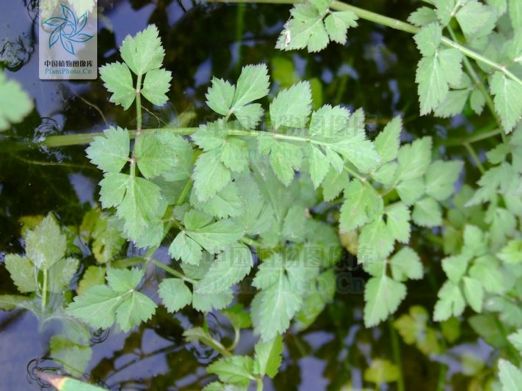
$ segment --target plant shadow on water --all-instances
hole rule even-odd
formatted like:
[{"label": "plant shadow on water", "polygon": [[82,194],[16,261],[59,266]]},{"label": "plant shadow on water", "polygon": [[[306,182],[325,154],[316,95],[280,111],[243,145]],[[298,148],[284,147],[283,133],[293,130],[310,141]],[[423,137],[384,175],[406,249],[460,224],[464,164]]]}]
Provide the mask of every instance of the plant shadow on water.
[{"label": "plant shadow on water", "polygon": [[[179,120],[196,117],[202,122],[211,117],[204,95],[212,75],[235,81],[243,64],[268,63],[276,84],[286,86],[297,80],[310,79],[314,82],[314,107],[325,103],[345,105],[351,109],[365,107],[370,125],[370,133],[401,112],[406,127],[415,137],[436,132],[444,138],[450,129],[453,135],[465,132],[470,120],[462,116],[446,120],[418,116],[417,93],[412,77],[418,56],[412,40],[407,43],[403,33],[361,22],[361,27],[350,32],[348,46],[332,45],[318,55],[276,51],[273,46],[288,14],[288,6],[262,5],[197,5],[186,0],[130,1],[100,1],[99,36],[99,65],[118,59],[117,48],[127,34],[134,34],[152,23],[158,25],[166,50],[166,67],[174,76],[169,96],[171,100],[165,107],[146,112],[144,121],[153,127]],[[38,77],[37,39],[35,24],[37,1],[6,0],[0,16],[0,60],[8,70],[9,77],[18,80],[36,100],[36,112],[14,127],[11,140],[0,145],[0,241],[2,254],[24,252],[20,237],[20,218],[54,211],[64,225],[78,226],[83,215],[95,202],[100,174],[86,159],[83,146],[48,150],[22,148],[25,143],[54,133],[102,131],[108,123],[134,123],[133,113],[124,111],[108,102],[107,93],[100,80],[86,82],[40,81]],[[364,329],[362,318],[364,280],[368,277],[347,254],[338,269],[336,300],[324,310],[313,325],[304,331],[292,330],[285,336],[285,350],[281,372],[271,383],[265,383],[268,389],[298,389],[307,390],[340,389],[350,381],[355,389],[362,389],[364,370],[376,356],[394,361],[390,322],[371,329]],[[186,311],[173,317],[161,308],[154,319],[131,334],[115,333],[91,336],[93,355],[87,370],[89,379],[113,389],[200,389],[211,379],[203,368],[217,355],[211,348],[184,340],[182,331],[203,323],[203,316],[195,311]],[[49,330],[40,333],[37,320],[30,312],[0,312],[0,390],[40,389],[32,373],[35,368],[57,367],[48,357]],[[407,389],[414,389],[420,383],[428,390],[437,388],[441,369],[413,347],[401,344],[402,366]],[[451,373],[463,371],[459,358],[469,353],[485,361],[491,351],[463,325],[460,345],[451,354],[439,359],[449,365]],[[433,308],[441,270],[429,270],[429,278],[410,285],[410,294],[401,308],[417,305]],[[411,1],[365,1],[363,6],[403,20],[416,5]],[[234,335],[223,319],[211,315],[207,320],[209,328],[216,337],[232,340]],[[442,259],[427,242],[415,244],[425,259]],[[0,292],[9,294],[15,290],[5,270],[0,268]],[[251,351],[255,337],[246,333],[237,348],[240,353]],[[453,378],[455,389],[460,388],[457,375]]]}]

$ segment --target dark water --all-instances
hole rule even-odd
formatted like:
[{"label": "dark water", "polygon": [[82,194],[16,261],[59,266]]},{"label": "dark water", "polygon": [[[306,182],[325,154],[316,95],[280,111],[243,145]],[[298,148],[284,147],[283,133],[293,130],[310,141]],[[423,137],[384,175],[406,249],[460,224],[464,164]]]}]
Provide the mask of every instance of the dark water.
[{"label": "dark water", "polygon": [[[118,59],[117,47],[126,35],[135,33],[154,22],[159,28],[166,51],[166,66],[174,75],[170,96],[171,102],[161,109],[145,114],[145,123],[154,126],[170,122],[181,114],[194,113],[197,119],[192,123],[204,122],[211,115],[204,103],[204,95],[212,75],[235,80],[242,65],[265,62],[274,70],[281,61],[292,62],[296,71],[295,79],[314,79],[321,87],[315,103],[343,104],[351,108],[364,107],[372,133],[395,115],[401,114],[410,136],[433,135],[443,137],[467,132],[472,127],[463,116],[448,121],[419,117],[414,73],[418,56],[412,39],[407,34],[390,30],[362,21],[359,28],[350,31],[348,46],[332,45],[319,54],[308,55],[302,52],[283,53],[274,49],[275,41],[289,13],[289,6],[259,5],[197,5],[187,0],[125,1],[99,0],[99,65]],[[26,120],[1,136],[0,145],[0,253],[21,252],[19,217],[54,211],[64,225],[78,225],[83,215],[97,200],[96,184],[101,174],[85,160],[83,146],[43,151],[17,147],[50,134],[98,131],[113,123],[131,126],[134,120],[132,112],[125,112],[108,102],[108,96],[100,80],[89,82],[39,81],[38,76],[36,0],[2,0],[0,16],[0,61],[6,66],[8,77],[18,80],[34,98],[36,108]],[[350,384],[356,389],[362,389],[364,370],[375,357],[393,359],[388,322],[374,329],[363,329],[362,317],[364,273],[345,260],[340,267],[338,292],[335,300],[308,330],[288,333],[285,338],[285,350],[281,373],[272,381],[265,382],[267,389],[290,390],[336,390]],[[105,342],[93,345],[94,354],[87,371],[87,378],[113,389],[137,390],[200,389],[211,380],[203,367],[217,356],[212,350],[183,342],[182,330],[202,324],[203,315],[188,311],[173,317],[160,310],[154,320],[130,335],[111,333],[98,337]],[[28,312],[0,312],[0,390],[38,390],[39,386],[31,377],[32,370],[55,365],[47,359],[49,334],[40,332],[36,318]],[[402,367],[407,389],[436,390],[442,366],[401,342]],[[441,280],[438,264],[440,257],[427,243],[419,242],[414,244],[430,267],[425,273],[432,277],[408,285],[410,293],[399,312],[406,312],[409,305],[419,304],[431,309]],[[366,8],[404,20],[417,3],[403,0],[357,1]],[[450,364],[451,384],[458,390],[461,380],[458,351],[435,359]],[[470,334],[459,348],[485,358],[491,350]],[[231,332],[221,318],[210,316],[209,323],[215,335],[230,338]],[[0,293],[13,293],[14,289],[4,268],[0,266]],[[255,339],[245,332],[237,353],[250,353]],[[461,150],[447,150],[441,146],[441,153],[458,155]],[[392,384],[384,389],[395,389]]]}]

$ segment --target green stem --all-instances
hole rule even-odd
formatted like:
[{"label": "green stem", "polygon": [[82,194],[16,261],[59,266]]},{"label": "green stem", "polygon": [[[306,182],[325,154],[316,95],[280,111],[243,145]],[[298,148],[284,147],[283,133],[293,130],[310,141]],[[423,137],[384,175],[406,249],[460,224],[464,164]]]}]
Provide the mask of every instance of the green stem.
[{"label": "green stem", "polygon": [[142,130],[142,115],[141,94],[142,76],[140,73],[137,77],[136,88],[136,118],[137,122],[136,137],[140,137],[139,136]]},{"label": "green stem", "polygon": [[[176,201],[176,205],[182,205],[185,201],[190,192],[190,190],[192,186],[192,180],[189,178],[186,182],[177,200]],[[174,217],[171,218],[174,219]]]},{"label": "green stem", "polygon": [[[448,146],[461,146],[465,143],[471,144],[493,137],[503,134],[503,130],[499,129],[494,126],[492,130],[487,130],[483,131],[479,130],[473,133],[470,137],[464,138],[450,138],[443,142],[443,145]],[[491,127],[487,127],[484,129],[491,129]]]},{"label": "green stem", "polygon": [[388,321],[389,330],[390,334],[391,344],[394,360],[399,370],[398,371],[397,387],[398,391],[404,391],[405,389],[403,374],[402,367],[402,363],[400,347],[400,342],[396,331],[393,325],[393,316]]},{"label": "green stem", "polygon": [[468,143],[463,143],[464,146],[468,151],[472,159],[477,167],[481,173],[482,174],[486,173],[485,172],[485,170],[480,160],[473,147]]},{"label": "green stem", "polygon": [[444,391],[446,388],[446,375],[448,368],[445,364],[440,364],[440,368],[438,380],[437,385],[436,391]]},{"label": "green stem", "polygon": [[[49,147],[59,147],[79,145],[87,144],[93,141],[95,137],[103,135],[105,132],[94,132],[90,133],[80,133],[60,135],[54,135],[46,137],[45,139],[37,144],[38,145]],[[181,135],[189,135],[194,133],[199,128],[157,128],[145,129],[148,131],[166,131]],[[138,130],[131,130],[129,131],[131,138],[135,138]]]},{"label": "green stem", "polygon": [[197,281],[187,277],[182,273],[170,267],[155,259],[151,257],[152,258],[148,258],[148,262],[149,261],[159,268],[165,271],[173,276],[181,279],[194,285]]},{"label": "green stem", "polygon": [[263,379],[261,378],[257,378],[256,381],[256,391],[263,391]]},{"label": "green stem", "polygon": [[44,312],[47,306],[48,298],[48,270],[44,269],[43,272],[43,278],[42,295],[41,308]]}]

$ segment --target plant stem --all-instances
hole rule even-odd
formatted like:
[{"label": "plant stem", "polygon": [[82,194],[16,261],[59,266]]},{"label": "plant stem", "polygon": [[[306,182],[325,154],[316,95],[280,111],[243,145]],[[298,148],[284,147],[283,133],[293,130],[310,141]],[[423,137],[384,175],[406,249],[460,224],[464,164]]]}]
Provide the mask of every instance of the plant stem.
[{"label": "plant stem", "polygon": [[402,369],[402,362],[400,348],[400,342],[396,331],[393,325],[393,316],[388,321],[389,330],[393,356],[396,364],[398,368],[398,372],[397,387],[398,391],[404,391],[405,389],[403,374]]},{"label": "plant stem", "polygon": [[161,269],[172,275],[192,284],[196,284],[196,281],[192,279],[187,277],[182,273],[170,267],[155,259],[151,257],[147,259],[156,266]]},{"label": "plant stem", "polygon": [[503,134],[503,130],[498,128],[489,126],[475,132],[469,137],[465,138],[450,138],[443,142],[443,145],[448,146],[462,146],[465,142],[470,144],[478,142],[493,137]]},{"label": "plant stem", "polygon": [[140,73],[137,77],[136,88],[136,118],[137,122],[136,137],[140,137],[139,136],[142,130],[142,113],[141,96],[141,92],[142,76]]},{"label": "plant stem", "polygon": [[256,381],[256,391],[263,391],[263,379],[261,378],[257,378]]},{"label": "plant stem", "polygon": [[[38,145],[49,147],[59,147],[79,145],[88,144],[96,137],[104,134],[104,132],[93,132],[91,133],[82,133],[59,135],[54,135],[46,137],[45,139],[37,144]],[[199,128],[187,128],[184,127],[180,128],[155,128],[145,129],[148,131],[158,131],[158,130],[171,132],[180,135],[189,135],[194,133]],[[133,139],[137,134],[137,129],[128,131]]]},{"label": "plant stem", "polygon": [[43,278],[42,295],[41,308],[44,312],[47,306],[48,296],[48,270],[44,269],[43,272]]},{"label": "plant stem", "polygon": [[438,380],[437,385],[436,391],[444,391],[446,387],[446,375],[448,368],[445,364],[440,364],[440,368]]},{"label": "plant stem", "polygon": [[464,145],[464,146],[468,151],[472,159],[477,167],[481,173],[482,174],[486,173],[485,172],[485,170],[479,158],[474,149],[469,143],[466,142],[462,144]]}]

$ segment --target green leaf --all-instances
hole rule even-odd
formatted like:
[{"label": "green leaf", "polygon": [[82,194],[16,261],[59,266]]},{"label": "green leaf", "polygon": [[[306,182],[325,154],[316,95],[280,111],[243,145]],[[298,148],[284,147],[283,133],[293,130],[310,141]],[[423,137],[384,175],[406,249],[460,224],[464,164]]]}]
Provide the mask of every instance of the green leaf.
[{"label": "green leaf", "polygon": [[464,275],[467,269],[470,259],[470,255],[464,253],[459,255],[447,257],[442,260],[442,268],[451,282],[458,283]]},{"label": "green leaf", "polygon": [[345,190],[345,200],[341,208],[339,221],[341,230],[348,232],[360,227],[365,224],[372,221],[378,216],[382,214],[383,208],[383,201],[381,196],[377,193],[373,187],[354,178],[348,185]]},{"label": "green leaf", "polygon": [[182,231],[176,237],[171,244],[169,248],[169,254],[172,258],[179,259],[186,263],[193,265],[198,265],[201,259],[202,255],[202,250],[201,246],[186,234],[186,232]]},{"label": "green leaf", "polygon": [[214,362],[207,367],[207,372],[217,375],[221,381],[246,387],[254,378],[252,374],[254,366],[254,362],[250,357],[244,356],[231,356],[222,358]]},{"label": "green leaf", "polygon": [[465,306],[465,301],[461,291],[458,285],[450,281],[446,281],[438,293],[438,300],[435,306],[434,315],[434,321],[441,321],[446,320],[453,316],[458,317],[463,313]]},{"label": "green leaf", "polygon": [[224,80],[213,77],[211,85],[206,94],[206,102],[209,107],[215,112],[224,116],[228,115],[234,98],[235,90],[235,86]]},{"label": "green leaf", "polygon": [[195,310],[203,312],[209,312],[213,310],[222,310],[230,304],[234,297],[232,291],[230,289],[216,293],[210,294],[206,294],[195,292],[193,294],[192,306]]},{"label": "green leaf", "polygon": [[258,271],[254,280],[253,285],[262,291],[257,293],[252,302],[251,309],[251,313],[254,329],[260,335],[263,342],[269,341],[286,330],[289,326],[291,320],[301,307],[302,303],[302,295],[308,280],[310,277],[308,273],[313,272],[313,268],[303,268],[303,264],[291,260],[285,259],[279,254],[275,253],[268,259],[263,262]]},{"label": "green leaf", "polygon": [[76,292],[80,295],[84,293],[88,289],[93,286],[98,285],[102,285],[105,280],[105,267],[88,266],[80,281]]},{"label": "green leaf", "polygon": [[337,12],[332,12],[326,17],[324,21],[326,30],[329,36],[331,41],[334,41],[344,45],[347,40],[347,30],[351,27],[357,27],[357,23],[356,21],[358,18],[356,14],[350,11],[335,11]]},{"label": "green leaf", "polygon": [[152,300],[145,295],[139,292],[132,292],[118,307],[116,311],[116,320],[123,332],[128,332],[134,327],[151,318],[155,311],[156,305]]},{"label": "green leaf", "polygon": [[402,126],[402,120],[400,117],[396,117],[386,125],[383,131],[379,133],[375,140],[375,148],[377,152],[381,158],[381,162],[385,163],[395,159],[398,153],[400,142],[400,137]]},{"label": "green leaf", "polygon": [[135,157],[139,170],[144,177],[149,179],[160,175],[167,174],[171,171],[176,169],[177,159],[177,153],[185,142],[181,137],[165,131],[148,131],[140,136],[136,141],[134,149]]},{"label": "green leaf", "polygon": [[134,87],[131,73],[127,65],[123,63],[116,62],[100,67],[100,75],[105,87],[111,93],[110,102],[120,105],[126,110],[130,108],[136,97],[136,91]]},{"label": "green leaf", "polygon": [[186,232],[191,238],[207,251],[210,253],[216,253],[227,248],[229,246],[234,243],[242,237],[244,233],[241,228],[237,226],[233,220],[229,219],[224,219],[212,223],[194,227],[187,227]]},{"label": "green leaf", "polygon": [[109,328],[115,323],[115,313],[116,309],[120,303],[120,295],[106,285],[97,285],[88,289],[81,295],[75,297],[74,302],[69,305],[67,312],[71,315],[82,320],[93,328]]},{"label": "green leaf", "polygon": [[143,178],[130,175],[110,173],[100,182],[101,188],[100,196],[102,204],[105,208],[117,206],[117,216],[124,221],[124,230],[127,236],[139,246],[146,246],[156,244],[162,237],[163,227],[160,221],[166,206],[165,202],[157,185]]},{"label": "green leaf", "polygon": [[201,154],[196,162],[193,175],[194,183],[194,189],[199,200],[199,201],[203,202],[208,200],[214,196],[228,184],[232,180],[230,171],[221,161],[218,150],[212,150],[212,151]]},{"label": "green leaf", "polygon": [[241,281],[250,271],[253,265],[253,259],[250,249],[244,245],[236,245],[226,249],[225,251],[218,255],[216,259],[212,264],[202,280],[199,281],[195,287],[195,291],[198,293],[208,294],[217,293],[222,291]]},{"label": "green leaf", "polygon": [[255,356],[254,369],[255,373],[261,376],[268,375],[271,379],[277,374],[282,361],[282,355],[283,345],[281,336],[278,336],[271,340],[266,342],[258,342],[255,346]]},{"label": "green leaf", "polygon": [[498,261],[494,257],[486,255],[475,260],[469,271],[469,276],[474,278],[479,281],[487,292],[499,294],[504,293],[507,287],[502,271],[499,267]]},{"label": "green leaf", "polygon": [[5,258],[5,266],[9,273],[12,280],[20,293],[36,292],[38,287],[37,272],[30,259],[14,254],[7,254]]},{"label": "green leaf", "polygon": [[413,143],[404,145],[399,149],[398,156],[400,177],[401,181],[411,180],[420,177],[425,174],[431,161],[432,138],[428,137],[424,137],[416,140]]},{"label": "green leaf", "polygon": [[517,391],[522,383],[522,371],[511,363],[503,359],[499,359],[499,375],[500,381],[502,385],[502,391]]},{"label": "green leaf", "polygon": [[454,185],[462,169],[462,162],[456,161],[446,162],[438,160],[430,165],[427,171],[425,180],[426,182],[426,194],[438,201],[442,201],[448,198],[454,192]]},{"label": "green leaf", "polygon": [[472,309],[477,312],[482,312],[482,307],[483,303],[484,293],[482,285],[479,281],[469,277],[463,277],[463,290],[464,296],[466,300]]},{"label": "green leaf", "polygon": [[522,22],[522,4],[516,0],[508,0],[509,15],[510,17],[512,26],[515,31],[515,32],[519,32],[521,30]]},{"label": "green leaf", "polygon": [[279,93],[270,104],[270,116],[273,127],[277,130],[280,126],[295,127],[299,128],[304,127],[311,112],[311,93],[310,84],[307,82],[299,82],[293,86],[280,92]]},{"label": "green leaf", "polygon": [[104,132],[102,136],[96,137],[90,144],[86,151],[88,157],[92,163],[105,172],[119,172],[129,160],[130,146],[130,139],[128,131],[118,127],[119,128],[110,128]]},{"label": "green leaf", "polygon": [[392,275],[393,279],[397,281],[404,281],[408,279],[421,279],[423,275],[423,269],[422,264],[419,257],[415,251],[409,247],[404,247],[394,255],[390,260]]},{"label": "green leaf", "polygon": [[423,178],[415,178],[403,181],[402,181],[397,185],[396,189],[402,201],[407,205],[411,205],[413,204],[425,194],[425,187]]},{"label": "green leaf", "polygon": [[439,47],[441,43],[442,35],[442,31],[441,26],[437,23],[432,23],[428,25],[420,29],[420,30],[414,37],[417,47],[423,56],[433,56],[436,54]]},{"label": "green leaf", "polygon": [[363,263],[383,261],[393,250],[394,239],[388,229],[381,216],[375,220],[362,228],[359,238],[359,246],[357,255],[360,262]]},{"label": "green leaf", "polygon": [[158,30],[155,25],[149,25],[146,29],[138,33],[133,37],[128,35],[123,41],[120,48],[120,52],[123,59],[132,71],[137,75],[143,75],[151,70],[161,68],[165,53],[160,40]]},{"label": "green leaf", "polygon": [[69,377],[62,376],[53,374],[46,372],[41,372],[37,375],[45,381],[45,382],[50,384],[59,391],[107,391],[107,389],[92,385],[88,383]]},{"label": "green leaf", "polygon": [[18,123],[22,121],[24,117],[30,113],[33,109],[33,103],[29,95],[24,91],[22,89],[19,83],[13,80],[9,80],[4,73],[5,72],[0,71],[0,131],[4,130],[9,128],[10,124]]},{"label": "green leaf", "polygon": [[421,106],[420,109],[422,115],[427,114],[438,107],[444,100],[449,90],[450,85],[458,84],[462,75],[462,70],[461,66],[462,56],[461,52],[455,49],[439,49],[434,55],[426,56],[421,59],[418,65],[416,76],[416,81],[418,85],[419,98]]},{"label": "green leaf", "polygon": [[141,92],[146,99],[150,102],[156,105],[160,106],[164,104],[168,101],[167,92],[169,91],[172,78],[171,72],[163,69],[152,69],[146,73]]},{"label": "green leaf", "polygon": [[413,221],[418,225],[426,227],[432,227],[442,225],[442,211],[440,205],[432,198],[427,197],[417,202],[416,203],[413,210],[412,217]]},{"label": "green leaf", "polygon": [[25,237],[26,255],[39,270],[47,270],[64,257],[66,250],[66,237],[61,231],[60,227],[53,216],[49,214],[32,230],[28,231]]},{"label": "green leaf", "polygon": [[257,100],[267,95],[269,91],[269,83],[268,70],[266,64],[259,64],[257,65],[248,65],[243,67],[237,82],[234,97],[234,102],[232,108],[234,110],[256,100]]},{"label": "green leaf", "polygon": [[373,277],[366,283],[365,292],[364,322],[366,327],[371,327],[376,325],[387,318],[388,316],[396,311],[399,305],[406,295],[406,289],[405,285],[390,278],[383,274],[379,277]]},{"label": "green leaf", "polygon": [[92,355],[92,351],[90,347],[91,346],[79,344],[62,336],[55,335],[50,340],[49,346],[50,350],[50,354],[53,360],[61,364],[67,372],[79,376],[81,376],[85,371]]},{"label": "green leaf", "polygon": [[420,7],[413,12],[408,18],[408,21],[413,24],[420,27],[425,26],[429,24],[437,21],[437,16],[433,9],[428,7]]},{"label": "green leaf", "polygon": [[389,383],[397,381],[400,377],[400,373],[398,367],[389,361],[382,359],[374,359],[371,363],[369,368],[366,369],[364,373],[364,380],[370,382],[380,385],[384,383]]},{"label": "green leaf", "polygon": [[320,149],[311,145],[310,150],[309,161],[309,165],[310,175],[315,188],[319,187],[323,181],[329,171],[330,165],[326,157]]},{"label": "green leaf", "polygon": [[495,108],[501,119],[505,132],[507,133],[511,132],[522,116],[522,85],[517,82],[509,78],[503,73],[499,71],[494,73],[490,80],[490,88],[491,92],[494,96],[494,100]]},{"label": "green leaf", "polygon": [[494,9],[475,0],[468,0],[457,12],[455,16],[464,34],[469,37],[475,35],[484,36],[490,34],[494,27],[497,17]]},{"label": "green leaf", "polygon": [[407,243],[410,238],[410,213],[408,208],[401,202],[397,202],[386,207],[385,212],[387,218],[386,221],[387,228],[394,239],[402,243]]},{"label": "green leaf", "polygon": [[[522,240],[511,240],[502,249],[498,254],[497,252],[497,257],[503,261],[508,264],[517,264],[522,263]],[[6,262],[7,264],[7,259]]]},{"label": "green leaf", "polygon": [[75,297],[73,302],[68,306],[67,311],[70,315],[82,320],[94,328],[107,328],[113,325],[115,320],[122,330],[126,332],[150,318],[154,312],[156,307],[155,303],[145,295],[134,290],[144,276],[143,272],[136,269],[131,270],[111,268],[107,272],[107,281],[109,285],[97,285],[89,288],[82,294]]},{"label": "green leaf", "polygon": [[286,186],[290,185],[295,175],[295,171],[300,168],[302,160],[302,152],[300,147],[290,143],[277,141],[268,136],[258,139],[260,152],[265,155],[269,155],[270,164],[274,172],[280,181]]}]

